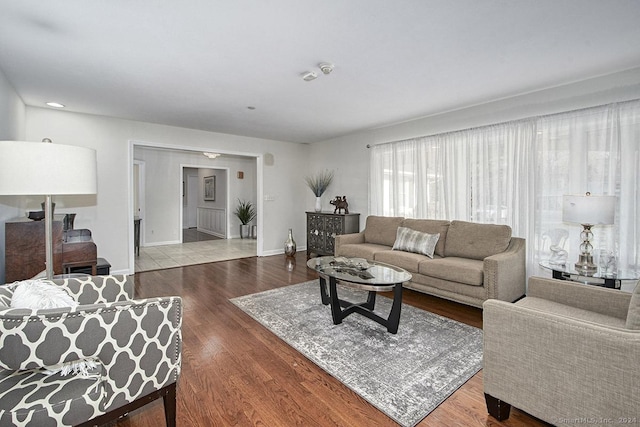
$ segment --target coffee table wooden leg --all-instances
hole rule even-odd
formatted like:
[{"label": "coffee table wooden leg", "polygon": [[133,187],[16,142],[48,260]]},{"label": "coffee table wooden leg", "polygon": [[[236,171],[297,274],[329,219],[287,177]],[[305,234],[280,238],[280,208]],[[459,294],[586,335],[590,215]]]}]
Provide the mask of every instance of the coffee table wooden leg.
[{"label": "coffee table wooden leg", "polygon": [[321,298],[322,304],[327,305],[329,304],[329,296],[327,293],[326,279],[320,275],[319,279],[320,287]]},{"label": "coffee table wooden leg", "polygon": [[387,322],[387,328],[388,332],[395,334],[397,333],[401,312],[402,300],[402,291],[403,287],[401,283],[395,285],[394,290],[394,297],[392,306]]},{"label": "coffee table wooden leg", "polygon": [[333,277],[329,277],[329,293],[333,323],[336,325],[341,324],[344,317],[342,311],[337,293],[336,279]]},{"label": "coffee table wooden leg", "polygon": [[362,307],[366,308],[372,311],[373,311],[375,307],[376,297],[377,292],[375,291],[369,291],[368,294],[367,302],[363,304],[362,303]]}]

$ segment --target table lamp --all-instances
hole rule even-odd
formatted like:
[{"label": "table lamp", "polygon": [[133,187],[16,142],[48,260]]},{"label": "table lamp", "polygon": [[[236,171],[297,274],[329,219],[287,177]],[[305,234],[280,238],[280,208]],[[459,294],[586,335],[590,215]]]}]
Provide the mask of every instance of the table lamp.
[{"label": "table lamp", "polygon": [[95,150],[83,147],[55,144],[46,138],[42,142],[0,141],[0,195],[41,195],[45,197],[45,243],[46,277],[49,279],[53,278],[53,249],[52,226],[53,221],[52,206],[52,195],[70,195],[95,194],[97,186],[97,167]]},{"label": "table lamp", "polygon": [[593,247],[590,241],[594,237],[591,228],[595,225],[606,225],[614,223],[616,196],[592,196],[588,191],[585,196],[569,195],[563,196],[563,221],[582,224],[583,228],[580,236],[582,240],[580,247],[579,259],[575,266],[576,271],[581,274],[587,276],[593,276],[597,271],[597,266],[593,262],[593,257],[592,253]]}]

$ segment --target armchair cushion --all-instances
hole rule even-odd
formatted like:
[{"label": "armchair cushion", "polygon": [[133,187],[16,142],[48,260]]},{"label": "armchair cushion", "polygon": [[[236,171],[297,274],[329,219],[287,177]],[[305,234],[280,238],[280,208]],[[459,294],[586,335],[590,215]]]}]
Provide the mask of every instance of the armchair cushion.
[{"label": "armchair cushion", "polygon": [[626,329],[640,330],[640,282],[638,282],[632,295],[626,320]]},{"label": "armchair cushion", "polygon": [[[77,425],[101,413],[101,404],[103,404],[104,384],[103,367],[98,367],[97,374],[86,377],[64,377],[58,374],[54,375],[49,375],[39,370],[9,371],[0,369],[0,425],[7,426],[27,425],[32,426],[59,425]],[[68,406],[74,410],[69,411],[64,408]]]}]

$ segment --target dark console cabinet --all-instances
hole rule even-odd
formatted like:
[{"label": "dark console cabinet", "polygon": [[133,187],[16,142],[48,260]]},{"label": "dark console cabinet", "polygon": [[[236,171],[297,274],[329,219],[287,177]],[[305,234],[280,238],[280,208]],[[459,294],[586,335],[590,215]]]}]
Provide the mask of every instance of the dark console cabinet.
[{"label": "dark console cabinet", "polygon": [[[19,218],[5,222],[5,282],[8,283],[31,278],[44,271],[46,266],[45,259],[45,221],[34,221],[24,218]],[[90,274],[97,275],[97,248],[88,229],[75,230],[71,229],[65,231],[63,221],[65,215],[56,215],[52,223],[53,269],[54,274],[73,273],[76,269],[83,268]]]},{"label": "dark console cabinet", "polygon": [[[5,223],[5,282],[9,283],[30,278],[45,270],[45,221],[32,221],[26,218],[12,220]],[[62,274],[62,255],[63,225],[62,221],[53,221],[52,225],[54,274]]]},{"label": "dark console cabinet", "polygon": [[316,212],[306,212],[307,218],[307,258],[310,258],[311,254],[314,253],[321,256],[334,255],[335,245],[335,235],[355,233],[359,232],[359,218],[360,214],[356,213],[346,214],[339,214]]}]

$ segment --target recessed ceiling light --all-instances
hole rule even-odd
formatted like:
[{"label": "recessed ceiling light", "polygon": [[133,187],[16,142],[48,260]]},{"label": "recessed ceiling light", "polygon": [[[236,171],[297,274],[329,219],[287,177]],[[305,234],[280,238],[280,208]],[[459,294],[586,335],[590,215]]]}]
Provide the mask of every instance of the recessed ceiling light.
[{"label": "recessed ceiling light", "polygon": [[47,102],[46,105],[50,107],[57,108],[64,108],[65,106],[65,105],[55,102]]}]

